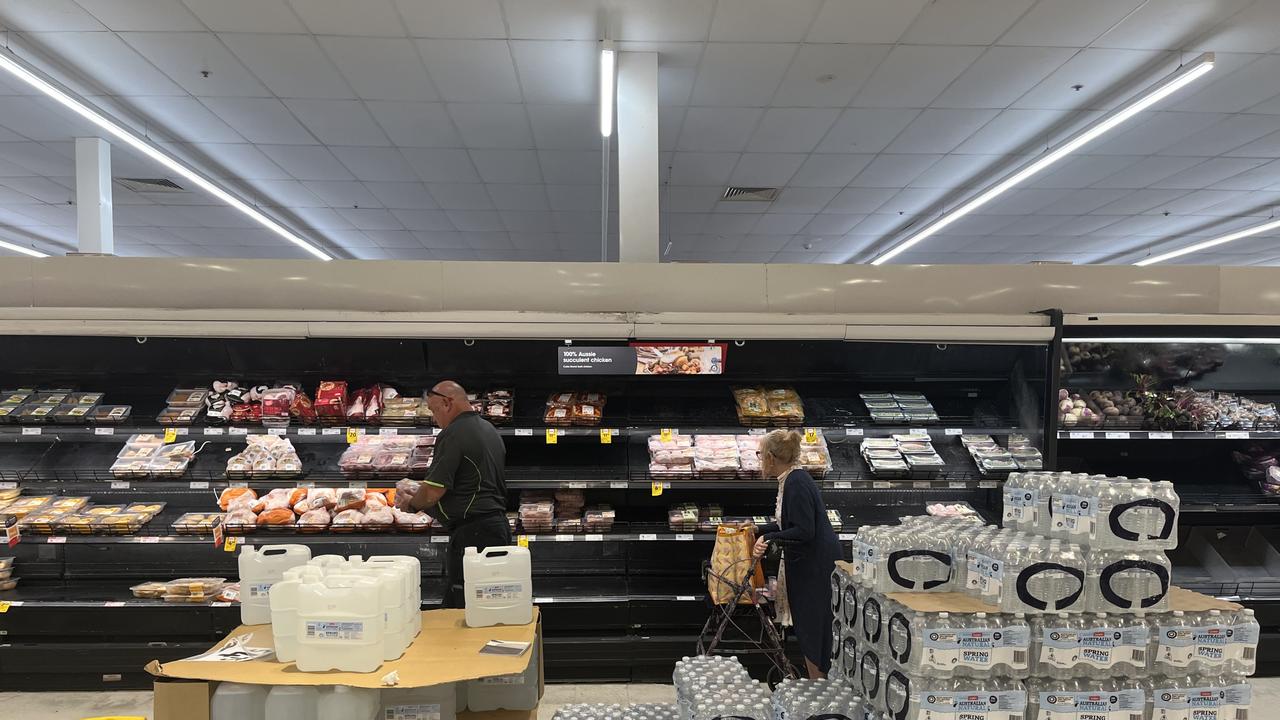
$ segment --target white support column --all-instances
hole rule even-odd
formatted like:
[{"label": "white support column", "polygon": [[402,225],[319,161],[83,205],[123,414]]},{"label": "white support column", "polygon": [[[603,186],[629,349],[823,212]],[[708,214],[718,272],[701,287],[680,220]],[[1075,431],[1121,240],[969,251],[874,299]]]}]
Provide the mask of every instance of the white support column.
[{"label": "white support column", "polygon": [[76,138],[75,146],[78,253],[114,255],[110,144],[100,137]]},{"label": "white support column", "polygon": [[657,78],[657,54],[650,52],[621,52],[618,65],[617,100],[619,249],[621,262],[644,262],[655,263],[659,261],[659,162]]}]

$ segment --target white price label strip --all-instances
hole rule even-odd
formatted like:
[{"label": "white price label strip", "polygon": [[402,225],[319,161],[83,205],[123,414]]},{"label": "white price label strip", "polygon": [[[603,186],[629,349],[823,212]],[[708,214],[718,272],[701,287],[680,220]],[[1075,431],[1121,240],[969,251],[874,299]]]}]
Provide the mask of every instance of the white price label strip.
[{"label": "white price label strip", "polygon": [[657,541],[657,535],[655,534],[644,533],[646,534],[640,534],[637,538],[641,541]]},{"label": "white price label strip", "polygon": [[556,542],[571,542],[575,540],[574,536],[570,534],[559,534],[555,536]]},{"label": "white price label strip", "polygon": [[892,483],[885,481],[876,481],[871,484],[874,489],[888,489],[892,487]]},{"label": "white price label strip", "polygon": [[22,427],[21,434],[25,436],[37,436],[42,434],[42,428],[38,427]]},{"label": "white price label strip", "polygon": [[1093,432],[1087,431],[1072,431],[1068,434],[1070,439],[1093,439],[1095,435]]},{"label": "white price label strip", "polygon": [[1228,431],[1223,433],[1224,439],[1249,439],[1251,436],[1250,432],[1246,431]]},{"label": "white price label strip", "polygon": [[116,490],[122,490],[130,488],[130,483],[127,481],[112,481],[110,485],[111,489]]},{"label": "white price label strip", "polygon": [[379,428],[379,436],[398,436],[398,428],[390,427],[392,428]]},{"label": "white price label strip", "polygon": [[316,428],[303,428],[298,428],[297,432],[299,436],[316,436]]},{"label": "white price label strip", "polygon": [[46,542],[49,544],[65,544],[67,539],[65,536],[52,536],[47,538]]},{"label": "white price label strip", "polygon": [[531,437],[533,433],[532,428],[515,428],[514,431],[514,435],[520,437]]},{"label": "white price label strip", "polygon": [[852,483],[848,481],[837,481],[833,483],[833,489],[847,490],[852,488]]},{"label": "white price label strip", "polygon": [[333,435],[339,435],[343,434],[343,429],[335,427],[330,427],[326,428],[322,428],[321,431],[322,435],[330,436]]},{"label": "white price label strip", "polygon": [[678,541],[692,541],[695,537],[691,534],[677,534],[674,538]]},{"label": "white price label strip", "polygon": [[697,596],[685,595],[676,596],[676,601],[695,601],[698,599]]},{"label": "white price label strip", "polygon": [[268,428],[268,434],[276,436],[284,436],[288,433],[286,428],[280,428],[274,427],[272,428]]},{"label": "white price label strip", "polygon": [[963,428],[945,428],[945,435],[950,436],[958,436],[963,435]]},{"label": "white price label strip", "polygon": [[1105,434],[1105,438],[1109,440],[1125,440],[1130,439],[1130,433],[1126,431],[1107,431]]},{"label": "white price label strip", "polygon": [[190,489],[208,489],[210,486],[209,482],[205,481],[192,481],[189,485]]},{"label": "white price label strip", "polygon": [[248,434],[248,428],[244,427],[230,427],[229,430],[229,435],[239,435],[243,436]]},{"label": "white price label strip", "polygon": [[916,489],[927,489],[931,487],[931,483],[928,481],[912,481],[912,487]]},{"label": "white price label strip", "polygon": [[225,429],[220,427],[205,427],[202,433],[206,436],[217,436],[225,434]]},{"label": "white price label strip", "polygon": [[1148,439],[1155,440],[1172,440],[1174,436],[1172,432],[1152,431],[1147,433]]},{"label": "white price label strip", "polygon": [[612,489],[628,489],[628,481],[611,481],[608,486]]},{"label": "white price label strip", "polygon": [[584,536],[584,540],[588,542],[603,542],[604,538],[603,534],[588,534]]},{"label": "white price label strip", "polygon": [[864,428],[846,427],[845,430],[845,436],[864,436]]},{"label": "white price label strip", "polygon": [[94,430],[94,435],[99,436],[109,436],[114,435],[115,431],[113,427],[96,427]]}]

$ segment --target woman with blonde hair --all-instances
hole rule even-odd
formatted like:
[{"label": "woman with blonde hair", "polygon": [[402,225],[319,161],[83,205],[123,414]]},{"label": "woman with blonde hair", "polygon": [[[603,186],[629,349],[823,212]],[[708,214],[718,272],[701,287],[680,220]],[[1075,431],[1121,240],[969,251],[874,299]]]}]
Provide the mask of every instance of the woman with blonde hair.
[{"label": "woman with blonde hair", "polygon": [[799,641],[810,678],[824,678],[830,666],[833,614],[829,597],[830,577],[842,553],[838,538],[830,523],[818,486],[812,476],[799,466],[801,436],[793,431],[778,430],[765,435],[760,445],[761,469],[765,478],[777,478],[779,485],[776,514],[777,522],[760,527],[755,549],[756,556],[762,558],[771,542],[783,546],[783,559],[779,571],[777,601],[778,616],[783,625],[791,624]]}]

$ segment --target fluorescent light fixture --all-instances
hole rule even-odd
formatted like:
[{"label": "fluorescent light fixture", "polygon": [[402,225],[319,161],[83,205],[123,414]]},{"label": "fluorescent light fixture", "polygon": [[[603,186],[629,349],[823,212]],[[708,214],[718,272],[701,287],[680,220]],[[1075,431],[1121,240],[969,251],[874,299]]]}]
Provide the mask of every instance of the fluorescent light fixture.
[{"label": "fluorescent light fixture", "polygon": [[600,57],[600,130],[602,137],[610,137],[613,129],[613,122],[615,95],[615,65],[616,55],[611,43],[605,42],[602,46]]},{"label": "fluorescent light fixture", "polygon": [[131,147],[194,184],[315,257],[325,261],[333,259],[327,253],[301,238],[239,198],[105,115],[72,94],[44,78],[6,49],[0,51],[0,67],[11,74]]},{"label": "fluorescent light fixture", "polygon": [[1143,259],[1133,264],[1137,266],[1147,266],[1200,251],[1209,248],[1265,233],[1272,230],[1280,229],[1280,218],[1255,226],[1244,229],[1159,255]]},{"label": "fluorescent light fixture", "polygon": [[1062,339],[1064,343],[1096,343],[1155,344],[1244,344],[1267,345],[1280,345],[1280,338],[1256,337],[1097,337],[1081,338],[1071,337]]},{"label": "fluorescent light fixture", "polygon": [[1148,88],[1124,104],[1108,113],[1068,139],[988,187],[953,210],[944,214],[902,242],[876,257],[871,264],[880,265],[935,234],[1036,174],[1042,171],[1151,106],[1194,81],[1213,69],[1215,62],[1213,53],[1204,53]]},{"label": "fluorescent light fixture", "polygon": [[0,248],[37,258],[45,258],[50,257],[49,255],[35,250],[8,242],[0,240]]}]

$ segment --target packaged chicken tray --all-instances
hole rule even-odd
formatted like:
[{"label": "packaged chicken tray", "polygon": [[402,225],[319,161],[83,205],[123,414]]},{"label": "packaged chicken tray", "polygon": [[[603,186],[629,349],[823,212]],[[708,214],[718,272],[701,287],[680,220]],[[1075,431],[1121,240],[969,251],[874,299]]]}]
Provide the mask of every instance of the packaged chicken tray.
[{"label": "packaged chicken tray", "polygon": [[186,535],[207,535],[212,533],[215,523],[220,522],[223,517],[222,513],[193,512],[182,515],[173,523],[172,527],[175,533]]}]

